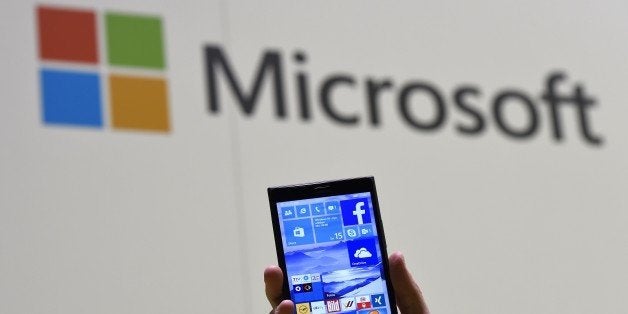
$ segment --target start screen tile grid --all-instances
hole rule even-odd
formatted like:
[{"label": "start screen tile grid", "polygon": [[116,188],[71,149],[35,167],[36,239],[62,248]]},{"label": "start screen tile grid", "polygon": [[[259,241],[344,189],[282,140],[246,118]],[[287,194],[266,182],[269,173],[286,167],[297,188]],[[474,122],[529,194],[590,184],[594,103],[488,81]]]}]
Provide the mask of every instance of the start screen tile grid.
[{"label": "start screen tile grid", "polygon": [[361,193],[278,203],[277,208],[279,212],[280,222],[291,296],[296,305],[296,312],[301,314],[350,313],[387,314],[389,308],[385,280],[382,269],[381,258],[370,193]]}]

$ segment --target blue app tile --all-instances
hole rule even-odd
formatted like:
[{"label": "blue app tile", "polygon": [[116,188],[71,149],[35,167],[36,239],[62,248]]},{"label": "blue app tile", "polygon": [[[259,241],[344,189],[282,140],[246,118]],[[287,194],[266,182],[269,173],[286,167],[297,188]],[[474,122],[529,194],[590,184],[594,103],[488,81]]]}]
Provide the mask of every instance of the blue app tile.
[{"label": "blue app tile", "polygon": [[43,116],[43,122],[46,124],[73,125],[87,127],[102,127],[103,123],[102,118],[102,110],[100,80],[99,74],[94,73],[64,70],[42,69],[40,73]]},{"label": "blue app tile", "polygon": [[[294,285],[291,291],[292,293],[293,301],[297,303],[309,302],[314,301],[323,300],[323,287],[322,282],[311,282],[313,283],[300,285],[301,291],[299,292],[295,291],[297,285]],[[306,291],[308,284],[310,289],[310,290]]]},{"label": "blue app tile", "polygon": [[371,224],[366,224],[364,225],[358,225],[359,231],[361,237],[370,237],[374,236],[373,227],[373,225]]},{"label": "blue app tile", "polygon": [[346,227],[344,231],[345,231],[345,233],[346,239],[351,240],[358,238],[360,235],[358,228],[354,226],[355,227]]},{"label": "blue app tile", "polygon": [[342,215],[345,226],[354,225],[361,225],[367,223],[371,223],[371,217],[370,212],[369,203],[367,198],[356,198],[354,199],[344,200],[340,202],[340,206],[342,211]]},{"label": "blue app tile", "polygon": [[293,293],[308,293],[312,291],[312,283],[305,283],[307,284],[303,284],[293,285]]},{"label": "blue app tile", "polygon": [[311,219],[297,219],[295,220],[287,220],[283,222],[284,228],[284,233],[286,240],[286,245],[289,246],[312,244],[314,243],[314,238],[311,223]]},{"label": "blue app tile", "polygon": [[334,241],[339,241],[344,239],[343,229],[341,220],[340,215],[335,215],[331,216],[322,216],[313,218],[314,228],[316,235],[316,239],[317,243]]},{"label": "blue app tile", "polygon": [[340,207],[339,202],[335,201],[325,202],[325,207],[328,215],[329,214],[339,214],[340,212]]},{"label": "blue app tile", "polygon": [[286,207],[281,207],[281,214],[283,219],[297,218],[296,217],[296,215],[294,207],[290,206]]},{"label": "blue app tile", "polygon": [[324,215],[325,213],[325,207],[324,203],[313,203],[315,204],[311,204],[310,207],[312,215]]},{"label": "blue app tile", "polygon": [[368,266],[372,266],[377,265],[379,261],[377,252],[376,247],[376,242],[375,238],[368,238],[364,239],[359,239],[346,242],[350,261],[350,265],[353,267]]},{"label": "blue app tile", "polygon": [[297,205],[295,208],[297,216],[298,217],[306,217],[310,216],[310,212],[309,205],[305,204],[307,205]]},{"label": "blue app tile", "polygon": [[372,307],[376,308],[377,307],[382,307],[386,306],[386,302],[384,294],[378,294],[374,295],[371,295],[371,301]]}]

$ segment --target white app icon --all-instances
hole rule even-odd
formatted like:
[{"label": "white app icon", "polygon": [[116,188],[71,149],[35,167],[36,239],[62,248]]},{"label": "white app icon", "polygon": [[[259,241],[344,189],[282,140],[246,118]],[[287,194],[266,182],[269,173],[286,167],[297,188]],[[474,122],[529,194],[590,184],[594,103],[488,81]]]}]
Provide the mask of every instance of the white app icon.
[{"label": "white app icon", "polygon": [[369,258],[373,256],[371,252],[370,252],[365,248],[363,247],[355,251],[354,256],[356,258]]},{"label": "white app icon", "polygon": [[324,301],[320,301],[316,302],[312,302],[310,303],[311,307],[311,314],[327,314],[326,309]]},{"label": "white app icon", "polygon": [[292,276],[291,278],[292,280],[292,284],[294,285],[303,283],[302,282],[302,276]]},{"label": "white app icon", "polygon": [[[313,278],[313,275],[307,274],[303,274],[305,275],[299,275],[293,276],[291,277],[293,286],[294,285],[311,283]],[[320,277],[320,275],[316,274],[315,275]]]},{"label": "white app icon", "polygon": [[351,237],[355,237],[357,236],[357,232],[353,229],[348,229],[347,232],[348,236]]},{"label": "white app icon", "polygon": [[363,220],[363,215],[367,213],[366,212],[363,208],[363,206],[366,204],[363,202],[357,202],[355,206],[355,210],[351,213],[357,217],[358,224],[361,225],[364,223]]},{"label": "white app icon", "polygon": [[303,228],[301,227],[296,227],[293,231],[294,238],[295,237],[301,238],[305,237],[305,233]]},{"label": "white app icon", "polygon": [[373,297],[373,306],[383,306],[383,300],[382,302],[383,296],[384,295],[380,295],[376,297]]},{"label": "white app icon", "polygon": [[321,279],[320,274],[312,274],[310,275],[311,281],[312,282],[320,282]]},{"label": "white app icon", "polygon": [[341,310],[344,311],[356,310],[356,305],[355,298],[344,298],[340,300],[341,304]]}]

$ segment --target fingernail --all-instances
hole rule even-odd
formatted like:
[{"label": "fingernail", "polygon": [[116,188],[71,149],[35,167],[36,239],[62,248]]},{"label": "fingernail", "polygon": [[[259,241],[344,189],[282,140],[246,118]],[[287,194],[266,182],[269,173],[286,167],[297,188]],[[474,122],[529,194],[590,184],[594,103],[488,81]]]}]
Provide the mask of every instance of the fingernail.
[{"label": "fingernail", "polygon": [[399,251],[398,250],[398,254],[400,257],[401,261],[405,263],[405,257],[403,253]]}]

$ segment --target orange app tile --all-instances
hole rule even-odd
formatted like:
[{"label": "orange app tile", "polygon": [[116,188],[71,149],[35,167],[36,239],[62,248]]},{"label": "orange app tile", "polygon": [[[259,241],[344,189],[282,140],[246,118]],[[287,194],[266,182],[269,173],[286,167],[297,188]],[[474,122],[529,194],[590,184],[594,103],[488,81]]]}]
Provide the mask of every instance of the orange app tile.
[{"label": "orange app tile", "polygon": [[67,61],[73,62],[98,63],[98,53],[96,20],[95,13],[91,11],[40,6],[37,10],[39,38],[39,47],[40,57],[44,60]]},{"label": "orange app tile", "polygon": [[114,128],[166,132],[170,131],[167,98],[167,82],[163,79],[115,75],[109,77],[110,100],[111,106],[111,120]]}]

